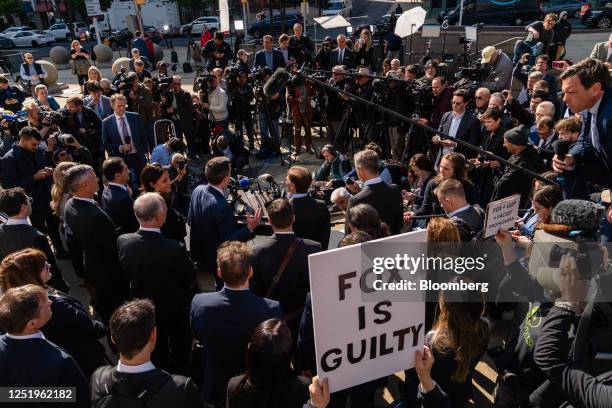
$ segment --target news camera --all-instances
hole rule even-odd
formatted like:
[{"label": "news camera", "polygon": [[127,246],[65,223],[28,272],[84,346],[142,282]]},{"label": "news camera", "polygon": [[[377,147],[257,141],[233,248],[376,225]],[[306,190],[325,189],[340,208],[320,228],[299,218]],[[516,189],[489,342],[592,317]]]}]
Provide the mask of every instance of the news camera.
[{"label": "news camera", "polygon": [[211,90],[211,83],[214,79],[214,76],[208,72],[208,70],[204,67],[200,67],[196,72],[196,76],[194,80],[193,87],[193,92],[195,93],[202,92],[208,94]]},{"label": "news camera", "polygon": [[152,97],[155,102],[159,102],[161,99],[161,95],[165,95],[171,91],[171,87],[173,79],[171,76],[167,76],[160,74],[159,77],[154,78],[153,81],[154,86],[153,87],[153,93]]},{"label": "news camera", "polygon": [[139,80],[135,72],[127,72],[127,69],[125,67],[121,67],[120,71],[116,74],[112,81],[112,84],[119,93],[128,94],[134,82]]}]

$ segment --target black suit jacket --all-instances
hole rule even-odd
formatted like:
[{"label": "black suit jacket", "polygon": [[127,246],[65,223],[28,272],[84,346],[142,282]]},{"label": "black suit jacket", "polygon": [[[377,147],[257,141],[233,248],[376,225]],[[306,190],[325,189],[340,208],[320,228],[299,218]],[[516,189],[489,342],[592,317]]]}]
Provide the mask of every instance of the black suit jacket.
[{"label": "black suit jacket", "polygon": [[[400,233],[403,226],[403,202],[400,188],[394,184],[388,184],[381,182],[365,186],[360,192],[349,199],[347,211],[347,215],[350,207],[360,204],[368,204],[372,206],[377,210],[381,220],[387,224],[390,229],[392,234],[396,234]],[[348,220],[345,231],[349,234]]]},{"label": "black suit jacket", "polygon": [[483,214],[482,210],[479,211],[471,206],[466,209],[454,215],[450,219],[458,228],[462,242],[469,242],[483,227]]},{"label": "black suit jacket", "polygon": [[[48,284],[58,289],[63,289],[63,284],[62,274],[56,260],[55,255],[50,246],[47,236],[39,231],[31,225],[21,224],[10,225],[4,224],[0,226],[0,261],[9,254],[27,248],[35,248],[41,250],[46,256],[51,268],[52,277]],[[59,287],[55,286],[59,283]]]},{"label": "black suit jacket", "polygon": [[72,198],[66,203],[65,212],[65,220],[84,253],[86,279],[96,288],[99,300],[105,303],[108,307],[106,311],[117,306],[127,296],[127,283],[119,261],[117,247],[117,229],[111,218],[98,206],[86,201]]},{"label": "black suit jacket", "polygon": [[333,67],[337,65],[344,65],[347,69],[354,68],[355,59],[353,51],[347,47],[345,47],[342,61],[338,61],[340,49],[337,48],[331,51],[330,60],[330,66]]},{"label": "black suit jacket", "polygon": [[205,402],[213,402],[223,407],[225,399],[225,389],[230,378],[243,372],[245,368],[245,357],[248,343],[255,327],[264,321],[273,318],[282,318],[282,310],[278,302],[260,297],[249,290],[234,290],[226,287],[218,292],[197,294],[193,299],[191,306],[191,325],[194,336],[204,347],[205,355],[204,384],[201,388]]},{"label": "black suit jacket", "polygon": [[330,214],[325,202],[306,196],[307,197],[295,198],[291,200],[294,208],[295,220],[293,225],[293,229],[296,235],[301,238],[305,238],[314,241],[319,242],[322,250],[327,250],[329,243],[331,226],[330,223]]},{"label": "black suit jacket", "polygon": [[[309,279],[308,256],[321,250],[321,245],[317,242],[302,238],[302,242],[298,244],[281,277],[271,294],[270,298],[279,301],[284,311],[289,313],[304,306],[305,298],[310,289]],[[272,283],[273,278],[277,273],[283,258],[292,243],[297,236],[293,233],[289,234],[274,234],[266,239],[261,243],[254,247],[252,254],[253,277],[251,281],[251,287],[254,293],[260,296],[265,296]]]},{"label": "black suit jacket", "polygon": [[[478,147],[480,136],[480,121],[470,112],[466,111],[461,121],[455,136],[458,139],[469,143]],[[452,111],[443,114],[438,130],[448,135],[452,123],[453,113]],[[458,144],[455,148],[454,151],[462,154],[468,158],[476,157],[476,152],[463,146]],[[442,148],[441,150],[440,148],[436,162],[438,164],[441,159]]]},{"label": "black suit jacket", "polygon": [[135,216],[133,208],[133,199],[127,190],[117,186],[109,184],[102,192],[101,205],[104,211],[108,214],[115,224],[116,226],[120,228],[120,234],[136,232],[140,226]]},{"label": "black suit jacket", "polygon": [[[29,196],[33,198],[32,209],[40,211],[48,207],[51,198],[50,193],[52,182],[52,177],[50,176],[40,180],[36,180],[32,177],[37,171],[50,165],[51,161],[50,154],[40,148],[36,149],[32,156],[15,144],[0,161],[0,180],[3,188],[7,188],[22,187]],[[27,157],[33,157],[33,161]]]},{"label": "black suit jacket", "polygon": [[[282,52],[276,49],[273,49],[272,52],[273,65],[272,69],[274,72],[278,68],[283,68],[286,66],[284,58]],[[262,49],[255,54],[254,63],[254,69],[267,66],[266,61],[265,54],[265,50]]]},{"label": "black suit jacket", "polygon": [[[47,387],[51,386],[62,387],[76,387],[76,403],[54,403],[53,405],[58,407],[75,408],[73,407],[85,408],[90,407],[89,394],[89,383],[72,357],[58,346],[44,339],[37,338],[18,340],[10,338],[6,335],[1,335],[0,341],[0,384],[5,387]],[[46,407],[49,403],[28,403],[27,407]],[[23,404],[15,404],[16,407]]]}]

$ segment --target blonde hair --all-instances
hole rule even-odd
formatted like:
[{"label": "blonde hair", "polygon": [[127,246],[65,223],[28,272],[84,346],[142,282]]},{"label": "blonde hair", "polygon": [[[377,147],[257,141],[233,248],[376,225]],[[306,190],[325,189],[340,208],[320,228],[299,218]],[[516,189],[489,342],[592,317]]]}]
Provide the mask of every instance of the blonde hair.
[{"label": "blonde hair", "polygon": [[78,164],[74,162],[59,162],[55,168],[53,174],[53,185],[51,189],[51,199],[50,206],[54,214],[61,217],[60,210],[60,205],[63,199],[64,193],[67,191],[64,184],[66,176],[66,172],[71,168]]},{"label": "blonde hair", "polygon": [[43,84],[39,84],[35,86],[34,90],[36,95],[37,95],[39,91],[44,90],[48,90],[47,86]]},{"label": "blonde hair", "polygon": [[368,51],[373,47],[372,35],[370,31],[366,29],[365,29],[361,31],[360,36],[365,35],[368,39],[365,50]]},{"label": "blonde hair", "polygon": [[[87,75],[88,76],[88,80],[94,80],[99,81],[102,79],[102,75],[100,70],[96,67],[95,66],[91,66],[88,70]],[[99,77],[97,78],[92,78],[92,73],[94,73]]]},{"label": "blonde hair", "polygon": [[81,44],[80,43],[78,40],[73,40],[71,43],[71,48],[75,48],[75,45],[79,45],[79,48]]}]

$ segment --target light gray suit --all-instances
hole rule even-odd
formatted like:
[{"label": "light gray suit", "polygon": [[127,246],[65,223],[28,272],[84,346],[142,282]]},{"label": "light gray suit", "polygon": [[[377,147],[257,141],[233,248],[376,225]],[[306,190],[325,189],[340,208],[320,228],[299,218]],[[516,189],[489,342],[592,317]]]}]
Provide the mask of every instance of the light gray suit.
[{"label": "light gray suit", "polygon": [[591,53],[590,57],[598,59],[604,62],[608,62],[612,63],[612,55],[609,60],[608,57],[609,45],[609,41],[605,41],[605,42],[596,43]]}]

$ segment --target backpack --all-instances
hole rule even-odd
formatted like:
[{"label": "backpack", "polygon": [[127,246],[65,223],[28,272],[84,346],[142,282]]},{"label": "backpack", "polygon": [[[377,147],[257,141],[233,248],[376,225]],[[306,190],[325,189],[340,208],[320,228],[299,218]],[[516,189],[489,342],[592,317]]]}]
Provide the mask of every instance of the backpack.
[{"label": "backpack", "polygon": [[167,382],[172,380],[172,376],[165,372],[161,371],[155,376],[147,380],[146,384],[142,382],[138,384],[131,384],[127,378],[120,378],[114,381],[113,374],[115,367],[109,366],[100,374],[100,389],[110,392],[105,395],[96,402],[95,408],[145,408],[150,401],[161,389]]}]

